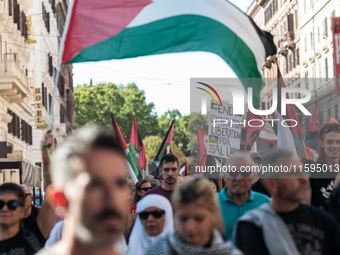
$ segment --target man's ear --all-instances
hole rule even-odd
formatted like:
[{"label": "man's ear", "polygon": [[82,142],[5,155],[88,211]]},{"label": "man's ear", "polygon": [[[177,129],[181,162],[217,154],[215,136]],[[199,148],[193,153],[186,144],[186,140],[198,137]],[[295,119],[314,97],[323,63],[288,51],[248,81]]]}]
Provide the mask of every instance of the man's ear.
[{"label": "man's ear", "polygon": [[270,194],[271,196],[273,192],[274,194],[277,188],[277,185],[275,180],[273,179],[267,179],[263,181],[265,182],[263,183],[267,190]]},{"label": "man's ear", "polygon": [[68,204],[68,202],[63,192],[59,191],[58,191],[55,189],[50,185],[49,185],[46,190],[46,196],[50,204],[54,210],[58,207],[62,207],[66,208]]}]

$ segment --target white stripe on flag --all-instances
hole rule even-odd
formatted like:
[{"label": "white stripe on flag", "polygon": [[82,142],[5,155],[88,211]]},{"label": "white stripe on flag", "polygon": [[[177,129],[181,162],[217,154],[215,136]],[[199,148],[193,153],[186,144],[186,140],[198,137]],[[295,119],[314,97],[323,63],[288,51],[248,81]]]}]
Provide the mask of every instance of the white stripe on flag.
[{"label": "white stripe on flag", "polygon": [[186,168],[185,165],[180,169],[180,174],[183,174]]},{"label": "white stripe on flag", "polygon": [[130,175],[135,185],[137,183],[138,181],[138,180],[129,162],[128,161],[127,159],[126,161],[127,167]]},{"label": "white stripe on flag", "polygon": [[280,123],[284,120],[280,113],[278,113],[279,122],[278,125],[278,135],[277,148],[278,148],[290,151],[291,152],[298,158],[294,140],[293,135],[290,128],[288,127],[283,127]]}]

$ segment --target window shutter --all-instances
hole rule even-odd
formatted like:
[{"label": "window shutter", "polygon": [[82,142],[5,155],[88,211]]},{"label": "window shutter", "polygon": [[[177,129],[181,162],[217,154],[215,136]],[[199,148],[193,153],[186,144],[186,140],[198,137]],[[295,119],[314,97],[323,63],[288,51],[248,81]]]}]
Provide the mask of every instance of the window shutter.
[{"label": "window shutter", "polygon": [[51,13],[46,13],[46,27],[49,34],[50,31],[50,15],[49,14]]},{"label": "window shutter", "polygon": [[50,76],[53,76],[53,66],[52,62],[53,60],[51,55],[49,53],[48,59],[49,57],[49,72]]},{"label": "window shutter", "polygon": [[44,98],[45,106],[44,104],[46,111],[47,109],[47,88],[45,88],[44,91],[44,96],[43,94]]},{"label": "window shutter", "polygon": [[17,127],[16,125],[17,131],[17,138],[21,139],[20,138],[20,119],[17,115],[17,119],[16,123]]},{"label": "window shutter", "polygon": [[[8,122],[8,133],[12,133],[13,131],[13,117],[12,120],[9,124]],[[12,111],[8,109],[8,115],[9,113],[12,117],[13,115]]]},{"label": "window shutter", "polygon": [[13,113],[12,117],[13,115],[12,123],[13,133],[12,131],[13,136],[17,136],[17,131],[16,127],[17,125],[16,124],[17,118],[15,113]]},{"label": "window shutter", "polygon": [[26,141],[26,123],[22,118],[21,123],[21,140]]},{"label": "window shutter", "polygon": [[42,83],[42,96],[41,94],[42,101],[42,105],[45,106],[44,97],[44,83]]},{"label": "window shutter", "polygon": [[29,141],[29,145],[32,145],[32,126],[29,125],[28,128],[28,133],[29,133],[28,137]]},{"label": "window shutter", "polygon": [[51,110],[52,96],[50,93],[49,96],[49,113]]},{"label": "window shutter", "polygon": [[12,16],[13,12],[12,14],[12,8],[13,4],[12,6],[12,0],[8,0],[9,14],[9,16]]}]

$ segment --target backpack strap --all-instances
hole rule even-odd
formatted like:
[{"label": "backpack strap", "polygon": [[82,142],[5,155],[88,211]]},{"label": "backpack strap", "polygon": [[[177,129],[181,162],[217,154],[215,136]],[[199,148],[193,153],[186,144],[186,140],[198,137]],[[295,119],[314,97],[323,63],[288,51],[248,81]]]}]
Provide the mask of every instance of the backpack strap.
[{"label": "backpack strap", "polygon": [[40,250],[41,247],[39,242],[37,238],[34,234],[34,233],[26,229],[23,229],[23,237],[25,240],[33,250],[34,252],[35,253]]}]

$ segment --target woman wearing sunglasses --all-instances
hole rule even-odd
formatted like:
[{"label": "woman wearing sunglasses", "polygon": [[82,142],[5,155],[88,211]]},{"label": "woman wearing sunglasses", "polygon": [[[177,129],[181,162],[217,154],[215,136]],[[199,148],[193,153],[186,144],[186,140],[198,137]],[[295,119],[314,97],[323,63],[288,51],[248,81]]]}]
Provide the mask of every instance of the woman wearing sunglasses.
[{"label": "woman wearing sunglasses", "polygon": [[137,203],[137,210],[138,214],[137,219],[132,231],[128,248],[128,254],[133,255],[143,255],[145,251],[150,245],[166,235],[173,230],[173,213],[172,208],[170,203],[164,196],[153,194],[147,196]]},{"label": "woman wearing sunglasses", "polygon": [[133,197],[132,204],[129,209],[128,214],[128,219],[127,232],[128,236],[130,234],[134,224],[137,216],[136,211],[136,205],[145,195],[148,190],[152,189],[152,187],[148,180],[142,179],[136,183],[136,190]]},{"label": "woman wearing sunglasses", "polygon": [[238,255],[243,253],[233,247],[231,243],[226,241],[223,236],[223,226],[218,206],[217,197],[208,180],[195,177],[183,183],[175,189],[172,195],[172,203],[174,210],[175,230],[170,233],[150,246],[145,253],[148,255],[208,255],[212,254],[217,255]]}]

